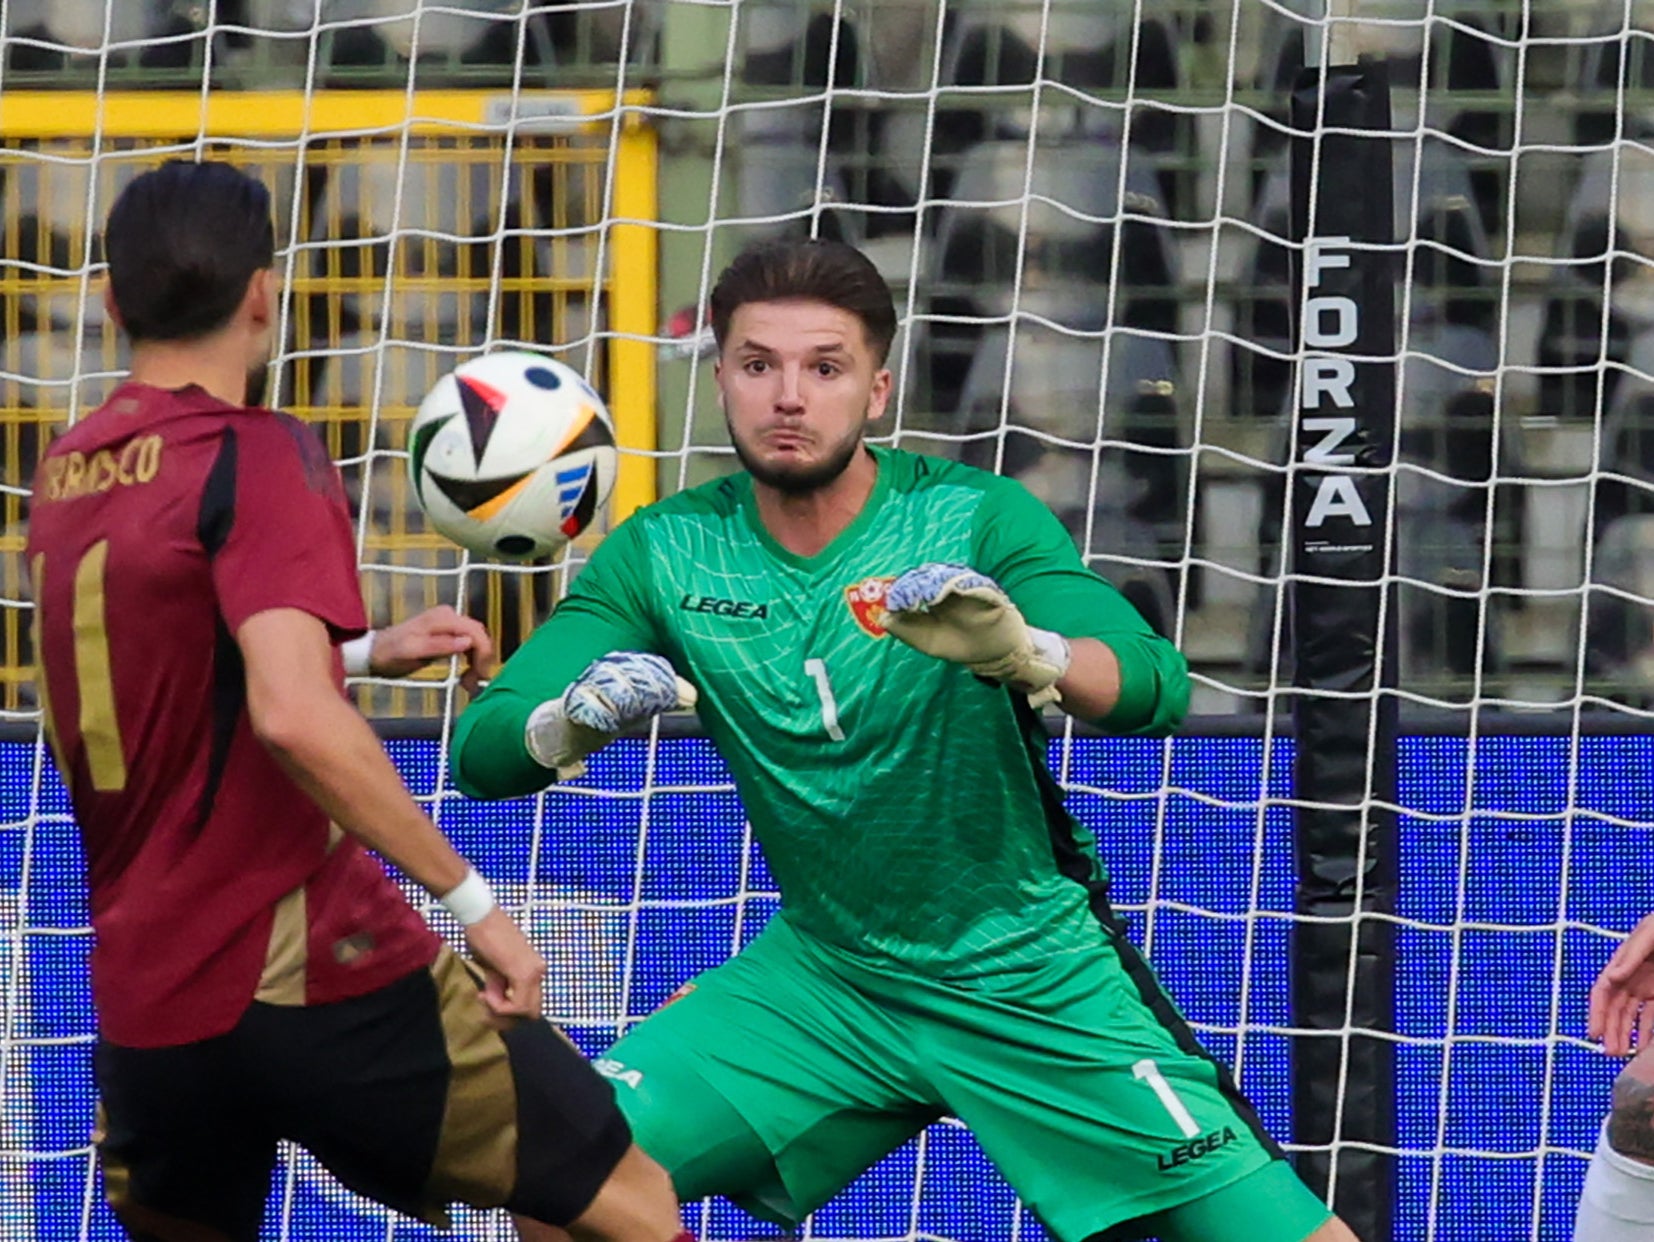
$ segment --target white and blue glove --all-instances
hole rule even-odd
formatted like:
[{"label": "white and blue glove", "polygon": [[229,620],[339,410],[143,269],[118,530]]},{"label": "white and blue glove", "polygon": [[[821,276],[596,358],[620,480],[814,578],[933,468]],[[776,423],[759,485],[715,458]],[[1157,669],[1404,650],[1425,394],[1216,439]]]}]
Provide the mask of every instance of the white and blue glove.
[{"label": "white and blue glove", "polygon": [[629,728],[665,711],[693,708],[698,698],[695,688],[677,674],[665,657],[643,652],[612,652],[592,662],[558,699],[540,704],[530,715],[523,735],[528,753],[541,765],[556,772],[560,780],[572,779],[585,771],[584,758]]},{"label": "white and blue glove", "polygon": [[905,572],[889,586],[884,602],[884,627],[901,641],[926,654],[966,665],[975,675],[1000,682],[1028,695],[1032,707],[1061,700],[1055,684],[1067,671],[1072,657],[1068,641],[1059,634],[1029,626],[1018,608],[994,580],[962,564],[930,563]]}]

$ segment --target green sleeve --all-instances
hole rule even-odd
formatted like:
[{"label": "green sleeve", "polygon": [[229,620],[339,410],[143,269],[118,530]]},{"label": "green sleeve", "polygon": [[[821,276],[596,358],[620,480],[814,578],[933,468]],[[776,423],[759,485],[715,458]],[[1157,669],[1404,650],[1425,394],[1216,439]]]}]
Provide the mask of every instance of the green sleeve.
[{"label": "green sleeve", "polygon": [[458,720],[450,746],[450,765],[455,786],[472,798],[504,798],[535,792],[553,783],[554,774],[529,756],[523,737],[528,716],[540,703],[557,698],[592,661],[613,651],[661,651],[661,644],[650,606],[648,541],[641,522],[634,518],[622,524],[599,545],[588,564],[577,574],[567,594]]},{"label": "green sleeve", "polygon": [[1161,736],[1176,731],[1187,711],[1190,691],[1187,662],[1173,644],[1155,634],[1127,599],[1083,563],[1068,533],[1049,509],[1018,483],[1008,482],[989,488],[977,513],[973,535],[973,566],[997,580],[1031,624],[1070,637],[1094,637],[1110,647],[1120,663],[1122,686],[1118,703],[1105,719],[1091,722],[1116,733]]}]

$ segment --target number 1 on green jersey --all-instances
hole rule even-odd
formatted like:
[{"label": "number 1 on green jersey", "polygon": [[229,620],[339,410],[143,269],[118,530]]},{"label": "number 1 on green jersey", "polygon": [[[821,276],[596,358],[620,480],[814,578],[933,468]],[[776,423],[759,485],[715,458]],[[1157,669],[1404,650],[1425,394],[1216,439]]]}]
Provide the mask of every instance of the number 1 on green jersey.
[{"label": "number 1 on green jersey", "polygon": [[822,720],[828,737],[835,741],[844,741],[845,735],[840,725],[837,705],[824,661],[819,658],[807,658],[804,664],[805,671],[814,679],[820,700]]}]

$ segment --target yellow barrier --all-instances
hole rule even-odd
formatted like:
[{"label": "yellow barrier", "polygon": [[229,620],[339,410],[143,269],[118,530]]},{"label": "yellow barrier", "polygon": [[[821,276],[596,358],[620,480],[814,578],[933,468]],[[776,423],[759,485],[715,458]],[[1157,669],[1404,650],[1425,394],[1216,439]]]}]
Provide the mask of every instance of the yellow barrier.
[{"label": "yellow barrier", "polygon": [[[0,95],[0,520],[0,710],[32,707],[21,550],[26,484],[51,429],[95,407],[123,368],[116,332],[102,312],[97,228],[126,180],[165,158],[222,157],[259,174],[272,189],[287,299],[283,353],[273,373],[272,400],[319,428],[359,504],[364,590],[376,623],[385,624],[433,602],[461,603],[456,575],[437,572],[458,565],[457,552],[422,525],[409,495],[402,455],[407,424],[421,396],[443,372],[488,344],[512,341],[547,350],[603,381],[623,455],[612,511],[616,520],[654,498],[656,279],[656,156],[654,132],[641,118],[644,93],[455,91],[189,92],[6,92]],[[547,575],[473,575],[464,601],[511,644],[549,604]],[[379,690],[364,704],[373,712],[398,715],[441,710],[432,692]]]}]

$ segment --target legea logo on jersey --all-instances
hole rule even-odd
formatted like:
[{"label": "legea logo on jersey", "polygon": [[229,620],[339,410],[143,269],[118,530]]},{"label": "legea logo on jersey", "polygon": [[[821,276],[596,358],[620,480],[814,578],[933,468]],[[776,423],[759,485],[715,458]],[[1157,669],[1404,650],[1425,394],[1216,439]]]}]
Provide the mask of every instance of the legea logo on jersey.
[{"label": "legea logo on jersey", "polygon": [[884,601],[890,585],[895,581],[895,576],[876,576],[867,578],[858,583],[844,588],[847,605],[858,625],[870,636],[876,639],[886,636],[887,632],[883,624],[885,614]]},{"label": "legea logo on jersey", "polygon": [[767,604],[741,600],[684,593],[680,601],[679,607],[681,611],[708,613],[718,616],[739,619],[765,619],[769,616]]},{"label": "legea logo on jersey", "polygon": [[624,1063],[610,1058],[600,1058],[592,1062],[593,1068],[601,1075],[613,1081],[620,1082],[635,1089],[640,1086],[644,1076],[641,1071],[627,1067]]},{"label": "legea logo on jersey", "polygon": [[1158,1167],[1161,1172],[1166,1172],[1176,1167],[1199,1159],[1236,1141],[1238,1137],[1232,1127],[1224,1126],[1222,1130],[1195,1137],[1172,1148],[1158,1157]]}]

